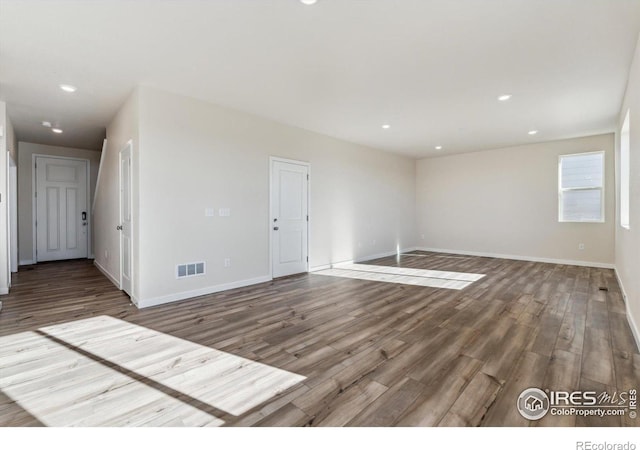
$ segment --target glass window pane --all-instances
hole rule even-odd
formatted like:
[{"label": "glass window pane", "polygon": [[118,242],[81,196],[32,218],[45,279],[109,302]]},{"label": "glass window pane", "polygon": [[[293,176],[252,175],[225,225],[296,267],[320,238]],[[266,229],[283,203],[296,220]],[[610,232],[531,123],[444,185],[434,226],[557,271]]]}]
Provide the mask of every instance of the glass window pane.
[{"label": "glass window pane", "polygon": [[593,153],[589,154],[564,156],[561,159],[561,188],[579,188],[602,187],[603,179],[603,153]]},{"label": "glass window pane", "polygon": [[589,190],[564,191],[561,198],[562,204],[562,215],[561,220],[566,221],[602,221],[601,200],[602,191],[599,189]]}]

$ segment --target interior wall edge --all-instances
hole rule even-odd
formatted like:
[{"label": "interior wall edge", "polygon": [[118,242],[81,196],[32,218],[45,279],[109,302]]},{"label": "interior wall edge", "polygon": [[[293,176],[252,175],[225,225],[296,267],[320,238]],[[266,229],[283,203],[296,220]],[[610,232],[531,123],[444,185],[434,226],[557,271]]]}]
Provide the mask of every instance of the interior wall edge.
[{"label": "interior wall edge", "polygon": [[626,311],[627,320],[629,324],[631,330],[636,344],[636,349],[640,350],[640,330],[630,309],[627,295],[621,278],[618,272],[617,268],[613,268],[619,285],[622,293]]}]

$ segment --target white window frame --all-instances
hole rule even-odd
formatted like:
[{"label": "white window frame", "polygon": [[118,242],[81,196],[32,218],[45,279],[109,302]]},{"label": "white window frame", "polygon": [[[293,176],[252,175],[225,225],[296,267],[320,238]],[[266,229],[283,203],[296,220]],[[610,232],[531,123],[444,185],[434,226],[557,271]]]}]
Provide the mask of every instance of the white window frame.
[{"label": "white window frame", "polygon": [[620,226],[626,230],[630,230],[630,154],[631,151],[630,146],[630,108],[626,113],[624,122],[620,131]]},{"label": "white window frame", "polygon": [[[605,164],[606,164],[604,151],[593,151],[591,152],[587,152],[567,154],[559,155],[558,160],[558,221],[561,223],[605,223]],[[600,187],[585,187],[563,188],[562,185],[562,159],[566,157],[571,157],[587,155],[591,155],[594,154],[598,154],[602,155],[602,183]],[[563,203],[563,193],[569,191],[578,191],[581,190],[600,190],[601,194],[601,205],[600,220],[564,220],[562,207]]]}]

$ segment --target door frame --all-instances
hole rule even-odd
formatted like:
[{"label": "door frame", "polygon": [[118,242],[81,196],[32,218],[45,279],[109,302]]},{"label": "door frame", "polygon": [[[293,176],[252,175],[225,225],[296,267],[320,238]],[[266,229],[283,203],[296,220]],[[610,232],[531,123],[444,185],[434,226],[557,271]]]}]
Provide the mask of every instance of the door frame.
[{"label": "door frame", "polygon": [[[129,150],[131,164],[129,171],[129,203],[131,210],[131,229],[130,244],[131,248],[130,255],[131,260],[129,265],[131,276],[131,290],[130,297],[133,301],[134,283],[134,270],[133,259],[134,239],[133,226],[134,222],[133,213],[133,141],[131,138],[118,153],[118,202],[119,208],[118,215],[119,221],[118,225],[122,225],[123,218],[122,213],[122,152]],[[119,270],[118,277],[119,289],[123,291],[123,262],[124,258],[122,230],[119,230]]]},{"label": "door frame", "polygon": [[90,208],[90,200],[91,196],[90,187],[90,160],[86,158],[71,157],[33,153],[32,156],[32,162],[31,166],[32,172],[32,240],[33,238],[32,260],[34,264],[37,264],[37,230],[36,226],[37,216],[37,202],[36,198],[37,184],[36,162],[37,158],[58,159],[67,160],[84,161],[86,169],[86,202],[87,222],[87,259],[91,259],[90,256],[92,253],[92,237],[91,233],[92,225],[92,216]]},{"label": "door frame", "polygon": [[310,267],[310,263],[311,257],[310,252],[311,230],[312,213],[311,212],[311,165],[309,162],[296,160],[273,156],[269,156],[269,188],[268,217],[267,222],[269,237],[269,275],[272,280],[273,278],[273,249],[272,216],[273,162],[280,162],[304,166],[306,166],[309,177],[307,184],[307,212],[309,219],[307,222],[307,243],[306,241],[308,261],[306,263],[306,271],[308,274]]}]

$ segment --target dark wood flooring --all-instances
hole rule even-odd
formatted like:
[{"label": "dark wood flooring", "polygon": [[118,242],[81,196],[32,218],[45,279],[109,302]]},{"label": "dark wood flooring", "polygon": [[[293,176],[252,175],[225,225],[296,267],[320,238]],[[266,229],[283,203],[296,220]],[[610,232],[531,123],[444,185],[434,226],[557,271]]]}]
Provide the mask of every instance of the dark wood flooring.
[{"label": "dark wood flooring", "polygon": [[[305,376],[305,380],[237,417],[220,411],[226,425],[242,426],[638,426],[638,420],[625,417],[586,418],[548,416],[534,423],[521,418],[514,405],[521,390],[530,387],[571,390],[588,389],[619,391],[640,387],[640,358],[625,315],[625,306],[613,270],[420,252],[420,256],[379,259],[371,264],[486,274],[484,278],[461,291],[305,274],[140,311],[87,261],[48,263],[23,268],[14,276],[11,294],[2,297],[4,306],[0,316],[0,337],[88,317],[105,315]],[[0,426],[42,425],[40,420],[0,390]]]}]

